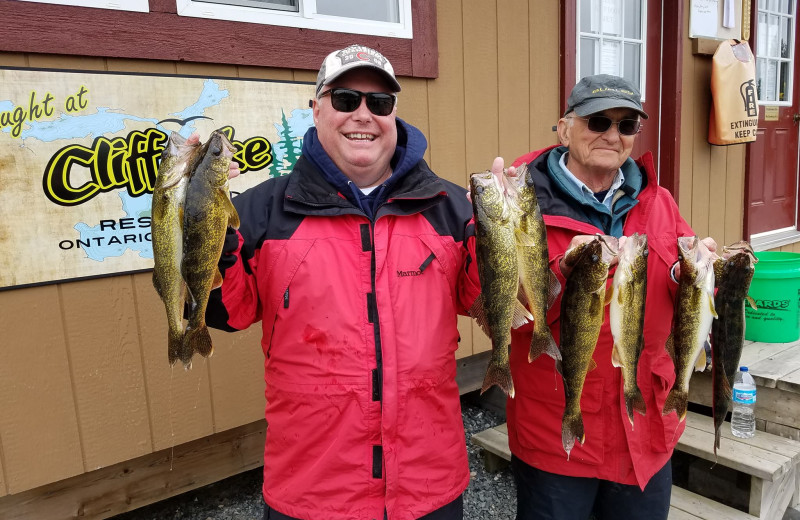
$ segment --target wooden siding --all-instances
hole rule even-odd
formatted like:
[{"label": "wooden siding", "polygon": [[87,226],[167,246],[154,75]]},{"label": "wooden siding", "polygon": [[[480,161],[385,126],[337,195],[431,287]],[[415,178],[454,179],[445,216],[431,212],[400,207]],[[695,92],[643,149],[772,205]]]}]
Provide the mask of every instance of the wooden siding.
[{"label": "wooden siding", "polygon": [[743,239],[744,176],[746,145],[714,146],[707,143],[709,114],[711,102],[710,85],[712,55],[692,55],[692,45],[688,42],[689,0],[684,0],[683,29],[684,35],[682,77],[682,101],[681,106],[679,204],[680,212],[700,237],[711,236],[721,246]]},{"label": "wooden siding", "polygon": [[[234,334],[212,331],[216,354],[208,360],[196,359],[191,371],[168,367],[165,358],[166,323],[163,306],[152,288],[149,272],[0,292],[0,328],[3,332],[4,358],[0,372],[0,496],[17,493],[264,419],[263,356],[260,346],[260,325]],[[480,3],[457,1],[437,2],[439,78],[433,79],[402,77],[398,115],[421,129],[430,142],[426,158],[440,176],[466,187],[469,173],[488,169],[494,157],[502,154],[508,163],[524,153],[556,142],[552,128],[559,115],[559,6],[542,7],[536,0],[492,0]],[[306,81],[315,81],[316,71],[248,66],[14,52],[0,52],[0,66],[199,75]],[[490,349],[487,337],[467,318],[459,317],[461,340],[456,356],[462,358]]]}]

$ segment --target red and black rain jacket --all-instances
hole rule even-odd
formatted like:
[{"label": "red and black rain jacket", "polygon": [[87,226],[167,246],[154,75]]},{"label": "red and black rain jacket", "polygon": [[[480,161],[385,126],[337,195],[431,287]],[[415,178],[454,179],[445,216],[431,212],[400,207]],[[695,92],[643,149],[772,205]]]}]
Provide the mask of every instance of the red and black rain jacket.
[{"label": "red and black rain jacket", "polygon": [[[527,359],[531,338],[531,324],[512,331],[511,365],[516,397],[507,401],[509,441],[512,453],[528,464],[544,471],[568,476],[589,477],[644,487],[652,476],[668,462],[685,425],[679,424],[675,412],[663,417],[661,412],[667,395],[675,379],[672,360],[665,349],[665,343],[671,329],[674,298],[678,287],[670,278],[670,268],[677,258],[677,237],[695,234],[680,215],[671,193],[657,184],[652,155],[648,152],[636,162],[646,181],[624,221],[623,234],[629,236],[636,232],[647,234],[649,251],[643,351],[638,364],[637,382],[646,402],[646,417],[635,413],[632,428],[625,410],[621,370],[611,364],[613,341],[608,318],[608,307],[593,357],[598,367],[588,373],[580,400],[585,430],[585,444],[576,443],[568,459],[562,444],[562,419],[565,400],[563,384],[551,357],[541,356],[530,364]],[[514,165],[527,163],[532,172],[536,190],[546,226],[551,268],[564,288],[565,282],[558,265],[573,236],[604,232],[588,222],[586,215],[575,207],[556,186],[547,171],[547,156],[553,147],[530,153],[515,160]],[[557,344],[560,336],[560,295],[548,313],[548,321]],[[612,269],[608,283],[611,287]]]},{"label": "red and black rain jacket", "polygon": [[458,343],[457,314],[465,314],[479,293],[471,220],[473,211],[463,188],[435,176],[423,159],[394,183],[386,201],[378,207],[373,221],[332,187],[303,155],[289,176],[269,180],[232,199],[242,221],[239,231],[229,231],[220,265],[225,280],[221,289],[213,292],[207,318],[210,326],[239,331],[261,320],[265,363],[267,433],[266,437],[263,494],[268,505],[291,517],[336,520],[387,518],[403,520],[418,518],[456,499],[468,485],[469,475],[454,356]]}]

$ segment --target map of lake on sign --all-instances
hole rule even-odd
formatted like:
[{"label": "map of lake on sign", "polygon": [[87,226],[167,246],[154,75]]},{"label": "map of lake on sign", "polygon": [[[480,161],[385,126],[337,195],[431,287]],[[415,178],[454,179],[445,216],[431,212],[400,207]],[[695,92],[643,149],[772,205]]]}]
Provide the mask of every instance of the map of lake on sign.
[{"label": "map of lake on sign", "polygon": [[314,92],[313,84],[270,81],[12,69],[0,69],[0,268],[0,289],[149,269],[153,267],[150,227],[151,197],[161,153],[172,131],[187,137],[196,131],[204,141],[214,129],[222,129],[237,148],[235,158],[243,174],[230,182],[233,196],[269,178],[288,174],[299,156],[304,134],[314,121],[308,103]]}]

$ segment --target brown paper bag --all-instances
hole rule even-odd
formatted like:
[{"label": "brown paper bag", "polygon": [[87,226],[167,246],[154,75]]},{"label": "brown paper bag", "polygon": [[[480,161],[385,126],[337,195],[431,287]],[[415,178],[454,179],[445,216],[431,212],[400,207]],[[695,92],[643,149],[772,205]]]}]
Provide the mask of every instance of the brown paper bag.
[{"label": "brown paper bag", "polygon": [[713,56],[711,80],[712,103],[709,122],[708,143],[715,145],[727,145],[755,141],[758,127],[758,104],[755,83],[755,59],[746,41],[728,40],[721,42]]}]

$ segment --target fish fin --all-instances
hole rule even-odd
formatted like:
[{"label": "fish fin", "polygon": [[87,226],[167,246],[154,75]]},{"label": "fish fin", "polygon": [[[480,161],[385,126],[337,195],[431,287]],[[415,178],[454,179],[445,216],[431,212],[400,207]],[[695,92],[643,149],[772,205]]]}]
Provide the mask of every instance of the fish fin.
[{"label": "fish fin", "polygon": [[604,306],[606,306],[610,304],[613,298],[614,294],[614,290],[607,290],[606,288],[604,296]]},{"label": "fish fin", "polygon": [[518,228],[515,228],[515,236],[517,244],[524,247],[533,247],[537,245],[534,237]]},{"label": "fish fin", "polygon": [[752,309],[757,310],[757,306],[755,300],[751,297],[748,295],[746,298],[748,302]]},{"label": "fish fin", "polygon": [[514,300],[514,312],[512,320],[512,328],[518,328],[527,323],[534,321],[534,317],[524,305],[517,300]]},{"label": "fish fin", "polygon": [[587,373],[597,368],[598,365],[597,364],[594,359],[590,359],[588,365]]},{"label": "fish fin", "polygon": [[662,415],[667,415],[674,410],[677,414],[680,422],[684,421],[686,416],[688,399],[688,392],[682,391],[676,388],[673,388],[668,395],[663,408]]},{"label": "fish fin", "polygon": [[508,364],[502,365],[494,362],[490,362],[484,380],[480,393],[481,395],[493,386],[497,386],[503,390],[509,397],[513,398],[515,394],[510,368]]},{"label": "fish fin", "polygon": [[233,204],[227,193],[222,192],[222,197],[223,201],[222,204],[224,209],[228,215],[228,226],[234,229],[238,229],[240,226],[240,221],[238,213],[233,205]]},{"label": "fish fin", "polygon": [[714,318],[718,318],[718,315],[715,308],[714,300],[714,296],[713,294],[709,295],[712,297],[708,298],[710,311],[712,315]]},{"label": "fish fin", "polygon": [[623,366],[619,352],[619,345],[615,342],[612,349],[612,366],[619,368]]},{"label": "fish fin", "polygon": [[584,426],[581,413],[577,412],[576,414],[572,415],[565,414],[562,420],[562,444],[568,456],[573,448],[576,441],[583,445],[585,441],[585,437]]},{"label": "fish fin", "polygon": [[695,371],[704,371],[706,367],[707,362],[707,358],[705,348],[703,348],[699,352],[695,361],[694,366]]},{"label": "fish fin", "polygon": [[560,283],[556,275],[552,271],[548,269],[549,273],[549,288],[548,293],[547,308],[550,309],[553,305],[561,292],[562,288]]},{"label": "fish fin", "polygon": [[528,310],[532,309],[531,300],[525,290],[523,285],[520,282],[517,295],[517,299],[521,305],[522,305]]},{"label": "fish fin", "polygon": [[482,295],[479,295],[470,308],[468,312],[470,316],[474,319],[484,333],[489,337],[491,337],[491,332],[489,328],[487,319],[485,315]]},{"label": "fish fin", "polygon": [[184,336],[181,355],[181,359],[185,364],[191,362],[192,355],[196,352],[205,357],[209,357],[213,352],[213,346],[210,334],[206,325],[204,324],[194,329],[187,329]]},{"label": "fish fin", "polygon": [[219,270],[220,269],[216,269],[214,276],[213,282],[212,283],[211,290],[217,289],[218,288],[222,286],[223,282],[223,278]]},{"label": "fish fin", "polygon": [[545,326],[545,330],[539,332],[534,329],[532,336],[530,349],[528,357],[528,361],[531,362],[537,358],[543,353],[545,353],[556,361],[561,360],[561,354],[556,344],[549,328]]},{"label": "fish fin", "polygon": [[[556,359],[555,366],[556,372],[563,378],[563,363],[561,359],[557,360]],[[563,382],[565,389],[566,387],[566,381]]]},{"label": "fish fin", "polygon": [[631,391],[625,393],[626,410],[632,428],[633,430],[634,422],[633,412],[635,411],[644,417],[646,414],[646,404],[639,388],[635,386]]},{"label": "fish fin", "polygon": [[179,359],[180,355],[183,337],[182,331],[178,331],[168,330],[168,361],[170,366],[174,365],[177,360]]}]

